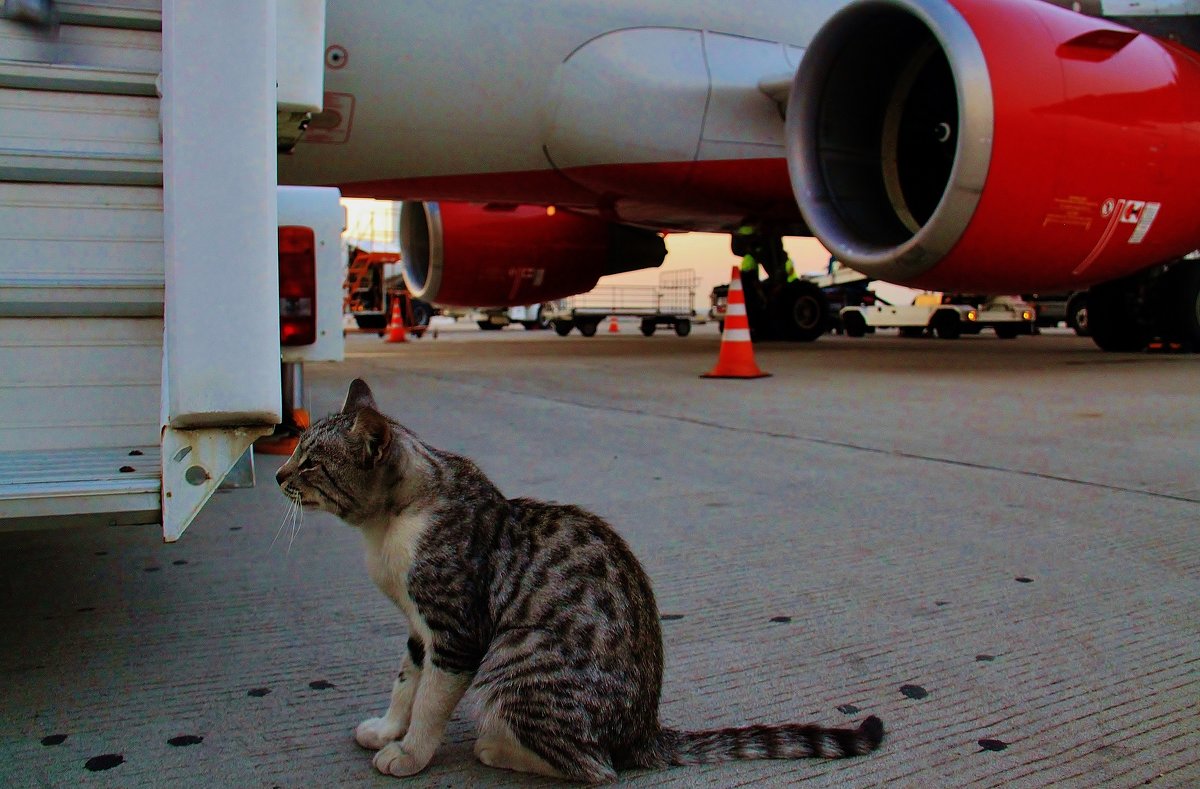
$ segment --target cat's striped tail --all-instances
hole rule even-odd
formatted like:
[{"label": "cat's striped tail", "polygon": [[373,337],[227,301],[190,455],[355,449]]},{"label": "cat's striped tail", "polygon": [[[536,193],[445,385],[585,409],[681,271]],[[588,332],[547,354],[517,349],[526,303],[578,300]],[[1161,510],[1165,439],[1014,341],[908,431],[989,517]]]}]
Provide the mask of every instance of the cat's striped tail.
[{"label": "cat's striped tail", "polygon": [[806,724],[760,725],[693,732],[662,729],[658,740],[659,754],[667,763],[677,765],[703,764],[733,760],[752,759],[841,758],[864,755],[877,749],[884,736],[883,724],[877,716],[868,716],[857,729],[824,727]]}]

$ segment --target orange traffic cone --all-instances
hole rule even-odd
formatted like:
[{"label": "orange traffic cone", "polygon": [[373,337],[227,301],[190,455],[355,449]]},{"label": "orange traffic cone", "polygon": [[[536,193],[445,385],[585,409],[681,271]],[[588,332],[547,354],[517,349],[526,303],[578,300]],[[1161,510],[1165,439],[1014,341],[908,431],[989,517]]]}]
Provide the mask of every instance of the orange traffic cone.
[{"label": "orange traffic cone", "polygon": [[407,342],[407,334],[400,308],[400,297],[397,296],[392,299],[392,308],[385,338],[385,342],[392,343]]},{"label": "orange traffic cone", "polygon": [[619,329],[617,317],[616,315],[611,315],[608,330],[609,333],[619,333]]},{"label": "orange traffic cone", "polygon": [[754,358],[748,317],[746,312],[745,299],[738,270],[735,266],[732,273],[727,299],[727,308],[719,356],[716,366],[709,372],[700,376],[706,378],[737,378],[748,379],[766,377],[771,375],[760,370],[756,364]]}]

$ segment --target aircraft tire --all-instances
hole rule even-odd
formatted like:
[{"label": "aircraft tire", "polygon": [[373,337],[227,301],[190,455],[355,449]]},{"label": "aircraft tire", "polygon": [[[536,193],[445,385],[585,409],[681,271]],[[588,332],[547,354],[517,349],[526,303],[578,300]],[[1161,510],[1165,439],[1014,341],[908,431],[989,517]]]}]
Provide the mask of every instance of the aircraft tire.
[{"label": "aircraft tire", "polygon": [[770,310],[776,334],[782,339],[791,341],[812,342],[828,331],[829,325],[829,310],[828,301],[821,289],[813,283],[802,280],[787,285],[778,295]]},{"label": "aircraft tire", "polygon": [[1087,291],[1074,294],[1069,301],[1066,310],[1066,322],[1069,328],[1073,329],[1076,335],[1084,337],[1090,336],[1088,325]]},{"label": "aircraft tire", "polygon": [[1148,330],[1141,321],[1139,284],[1136,279],[1126,279],[1095,286],[1090,289],[1088,299],[1088,324],[1092,339],[1097,346],[1107,352],[1137,352],[1145,349],[1150,339]]},{"label": "aircraft tire", "polygon": [[1164,340],[1179,343],[1184,350],[1195,352],[1200,351],[1200,261],[1180,261],[1171,267],[1165,275],[1163,291],[1167,300],[1163,310]]}]

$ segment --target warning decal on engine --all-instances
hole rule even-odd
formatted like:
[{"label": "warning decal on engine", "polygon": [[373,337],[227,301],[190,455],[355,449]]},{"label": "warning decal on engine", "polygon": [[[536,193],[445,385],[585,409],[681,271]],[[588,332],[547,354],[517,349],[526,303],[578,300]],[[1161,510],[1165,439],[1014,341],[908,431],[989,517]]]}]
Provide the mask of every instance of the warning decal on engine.
[{"label": "warning decal on engine", "polygon": [[[1093,223],[1096,209],[1098,204],[1082,196],[1070,196],[1070,197],[1054,199],[1054,209],[1043,218],[1043,226],[1072,227],[1089,230]],[[1102,215],[1108,217],[1107,212]]]},{"label": "warning decal on engine", "polygon": [[1118,199],[1108,198],[1101,207],[1101,216],[1108,219],[1105,228],[1093,249],[1073,271],[1073,275],[1079,275],[1095,261],[1113,238],[1119,226],[1131,224],[1135,226],[1126,242],[1130,244],[1140,244],[1148,233],[1161,207],[1161,203],[1122,198]]}]

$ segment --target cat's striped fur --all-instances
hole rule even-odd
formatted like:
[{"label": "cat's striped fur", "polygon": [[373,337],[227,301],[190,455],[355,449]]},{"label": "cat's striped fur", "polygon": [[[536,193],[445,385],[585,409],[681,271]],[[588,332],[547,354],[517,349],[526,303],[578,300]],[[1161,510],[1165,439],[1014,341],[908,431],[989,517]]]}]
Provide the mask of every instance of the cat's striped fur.
[{"label": "cat's striped fur", "polygon": [[855,756],[875,750],[884,735],[881,722],[871,715],[855,730],[792,724],[687,732],[661,727],[658,717],[663,661],[659,616],[649,580],[627,545],[601,518],[579,508],[523,499],[507,500],[470,459],[433,448],[379,412],[366,383],[353,381],[342,411],[312,425],[277,477],[286,495],[298,502],[328,511],[364,531],[370,576],[409,618],[410,639],[388,711],[356,729],[358,743],[378,750],[374,763],[384,774],[409,775],[424,769],[441,740],[445,723],[468,686],[474,687],[480,731],[475,753],[485,764],[590,782],[612,781],[616,769],[704,763],[732,759]]}]

